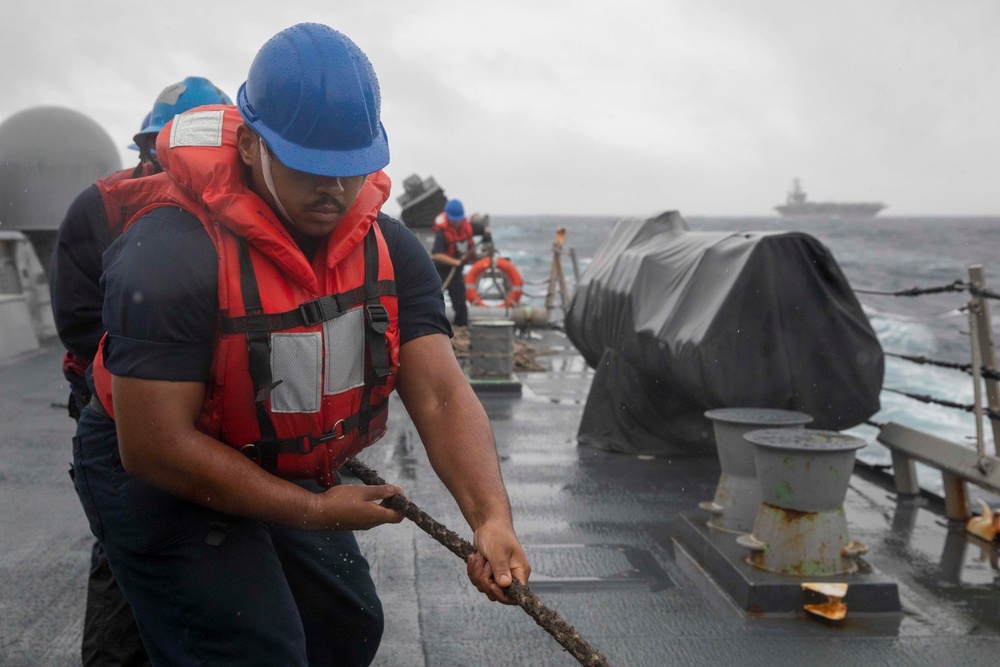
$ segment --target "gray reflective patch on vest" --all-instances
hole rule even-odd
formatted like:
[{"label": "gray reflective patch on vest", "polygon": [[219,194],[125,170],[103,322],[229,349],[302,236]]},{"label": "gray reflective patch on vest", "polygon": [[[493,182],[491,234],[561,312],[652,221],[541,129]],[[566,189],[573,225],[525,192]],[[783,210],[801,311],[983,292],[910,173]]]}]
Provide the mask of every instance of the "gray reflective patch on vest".
[{"label": "gray reflective patch on vest", "polygon": [[281,382],[271,391],[271,411],[277,413],[314,413],[320,411],[321,391],[322,337],[320,333],[271,334],[271,366],[273,382]]},{"label": "gray reflective patch on vest", "polygon": [[339,317],[324,323],[326,354],[325,382],[324,395],[334,395],[362,385],[364,381],[365,327],[363,307],[358,307],[350,310]]},{"label": "gray reflective patch on vest", "polygon": [[170,147],[187,146],[212,146],[217,147],[222,145],[222,134],[224,110],[215,111],[187,112],[174,117],[170,137]]}]

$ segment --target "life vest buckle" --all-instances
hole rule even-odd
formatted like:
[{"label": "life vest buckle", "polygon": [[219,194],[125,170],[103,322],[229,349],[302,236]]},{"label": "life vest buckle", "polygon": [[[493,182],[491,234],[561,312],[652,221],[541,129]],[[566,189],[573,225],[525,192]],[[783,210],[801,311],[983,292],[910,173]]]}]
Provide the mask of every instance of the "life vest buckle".
[{"label": "life vest buckle", "polygon": [[331,440],[341,440],[346,436],[345,425],[346,419],[339,419],[328,432],[316,439],[320,442],[325,442]]},{"label": "life vest buckle", "polygon": [[304,326],[310,326],[324,322],[324,314],[322,305],[319,299],[315,299],[299,305],[299,311],[301,315]]},{"label": "life vest buckle", "polygon": [[370,328],[377,333],[383,334],[388,330],[390,322],[388,312],[382,304],[377,303],[366,304],[365,308],[367,323]]},{"label": "life vest buckle", "polygon": [[327,442],[341,440],[346,436],[346,429],[347,427],[345,419],[339,419],[332,427],[329,431],[319,436],[305,435],[301,439],[304,446],[300,453],[310,453],[317,445]]},{"label": "life vest buckle", "polygon": [[300,305],[298,310],[304,326],[310,326],[322,323],[336,318],[343,314],[344,310],[339,298],[340,295],[335,294],[325,296],[311,300]]},{"label": "life vest buckle", "polygon": [[297,451],[294,451],[295,454],[304,455],[311,453],[316,446],[323,441],[319,438],[315,437],[310,434],[306,434],[304,435],[292,440],[290,444],[297,442]]}]

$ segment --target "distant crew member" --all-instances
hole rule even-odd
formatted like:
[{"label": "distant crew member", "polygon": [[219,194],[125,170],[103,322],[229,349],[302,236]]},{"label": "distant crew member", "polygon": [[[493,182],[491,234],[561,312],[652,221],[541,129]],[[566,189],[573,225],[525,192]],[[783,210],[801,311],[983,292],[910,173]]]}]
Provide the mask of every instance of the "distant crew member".
[{"label": "distant crew member", "polygon": [[[51,300],[57,332],[66,350],[63,362],[63,372],[70,385],[69,414],[76,420],[92,397],[84,374],[96,353],[105,329],[102,319],[103,293],[100,283],[103,253],[121,233],[126,222],[119,206],[109,204],[108,191],[117,182],[153,175],[162,171],[155,154],[155,142],[160,129],[177,114],[205,104],[231,104],[231,99],[206,78],[189,77],[162,90],[129,147],[139,151],[139,163],[134,167],[116,172],[94,183],[76,197],[59,228],[50,269]],[[150,664],[130,607],[120,592],[99,542],[94,542],[89,576],[82,645],[82,667],[113,665],[137,666]]]},{"label": "distant crew member", "polygon": [[476,259],[474,237],[481,234],[483,242],[491,242],[491,234],[488,224],[488,216],[473,215],[471,220],[466,217],[464,207],[459,199],[451,199],[446,204],[445,209],[436,217],[434,226],[435,236],[432,251],[432,257],[442,281],[443,290],[449,295],[454,313],[453,325],[457,327],[468,327],[468,306],[466,300],[466,289],[463,277],[463,267]]}]

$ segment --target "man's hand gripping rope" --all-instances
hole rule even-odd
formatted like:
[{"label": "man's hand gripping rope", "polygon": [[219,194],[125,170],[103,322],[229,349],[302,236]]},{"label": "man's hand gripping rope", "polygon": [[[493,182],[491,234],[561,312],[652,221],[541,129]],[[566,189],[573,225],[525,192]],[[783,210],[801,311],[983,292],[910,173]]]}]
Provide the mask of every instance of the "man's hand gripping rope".
[{"label": "man's hand gripping rope", "polygon": [[[585,641],[571,625],[562,619],[558,613],[548,607],[522,582],[512,578],[510,585],[502,590],[503,595],[526,612],[584,667],[609,667],[608,660]],[[473,574],[482,574],[489,565],[472,544],[431,517],[417,506],[398,493],[382,501],[383,506],[398,512],[466,562],[469,569],[470,577],[474,579]],[[387,484],[376,472],[353,457],[343,466],[367,485],[381,486]]]}]

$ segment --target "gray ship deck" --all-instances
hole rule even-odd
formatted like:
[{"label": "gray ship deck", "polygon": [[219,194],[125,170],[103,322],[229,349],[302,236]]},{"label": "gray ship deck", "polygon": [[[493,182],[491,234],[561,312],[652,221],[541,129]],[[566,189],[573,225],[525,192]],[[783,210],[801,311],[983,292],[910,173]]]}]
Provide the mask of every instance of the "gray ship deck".
[{"label": "gray ship deck", "polygon": [[[837,624],[799,613],[759,614],[740,612],[727,596],[674,541],[686,516],[697,515],[697,502],[711,498],[720,472],[715,453],[680,460],[611,454],[577,446],[576,433],[592,374],[564,340],[567,351],[540,359],[552,366],[549,372],[519,375],[524,395],[485,393],[482,398],[492,419],[520,538],[533,562],[532,588],[616,666],[711,665],[994,665],[1000,648],[999,592],[996,550],[946,523],[935,501],[898,504],[880,476],[860,471],[853,476],[845,507],[852,537],[870,545],[865,560],[898,586],[902,613],[849,613]],[[33,667],[77,664],[91,536],[67,474],[73,425],[62,406],[66,393],[59,370],[61,350],[51,343],[41,351],[0,365],[0,424],[0,504],[0,665]],[[376,666],[393,667],[496,665],[568,666],[579,664],[521,610],[489,603],[467,582],[464,564],[409,522],[360,534],[386,609],[387,628]],[[434,517],[469,537],[458,510],[432,472],[411,424],[397,405],[387,438],[361,458]]]}]

